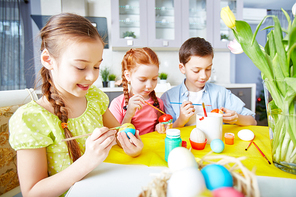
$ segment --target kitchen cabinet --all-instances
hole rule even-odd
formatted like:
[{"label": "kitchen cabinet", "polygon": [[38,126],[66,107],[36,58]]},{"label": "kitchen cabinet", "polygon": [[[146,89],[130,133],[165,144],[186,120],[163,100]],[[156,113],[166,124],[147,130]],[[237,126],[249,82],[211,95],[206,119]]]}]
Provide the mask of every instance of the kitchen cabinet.
[{"label": "kitchen cabinet", "polygon": [[214,0],[213,19],[213,47],[216,49],[227,49],[227,45],[229,41],[234,39],[234,37],[231,29],[226,26],[221,18],[220,13],[221,9],[224,7],[229,6],[229,7],[234,14],[237,20],[242,20],[243,18],[243,0]]},{"label": "kitchen cabinet", "polygon": [[188,38],[195,37],[200,37],[204,38],[211,43],[213,43],[213,5],[214,1],[212,0],[185,0],[183,1],[182,2],[182,43],[186,41]]},{"label": "kitchen cabinet", "polygon": [[148,0],[147,3],[148,15],[147,20],[148,18],[148,47],[159,47],[178,48],[182,45],[181,34],[181,0]]},{"label": "kitchen cabinet", "polygon": [[[143,47],[147,46],[157,50],[157,49],[172,50],[178,50],[184,41],[191,37],[202,37],[209,41],[215,49],[227,49],[227,41],[233,39],[232,30],[226,26],[220,17],[220,12],[222,7],[229,6],[235,15],[237,19],[242,19],[243,4],[243,0],[111,0],[112,20],[112,49],[123,49],[135,47]],[[127,32],[134,32],[135,38],[130,37],[126,39],[124,35]]]},{"label": "kitchen cabinet", "polygon": [[[174,46],[177,50],[180,46],[182,41],[181,38],[181,0],[111,0],[112,28],[112,49],[121,49],[126,50],[126,48],[144,47],[147,46],[151,48],[159,48],[163,47],[172,49]],[[127,32],[134,32],[135,37],[126,37],[123,35]]]},{"label": "kitchen cabinet", "polygon": [[[112,47],[142,47],[147,46],[147,28],[148,30],[147,21],[147,0],[111,0],[112,28]],[[131,37],[131,32],[135,33],[134,34],[135,38]]]},{"label": "kitchen cabinet", "polygon": [[233,12],[237,19],[242,19],[243,4],[243,0],[183,0],[182,3],[182,43],[189,38],[198,36],[204,38],[212,44],[213,48],[218,49],[227,49],[227,44],[229,40],[233,40],[233,35],[232,30],[225,25],[220,16],[220,12],[223,7],[229,6]]}]

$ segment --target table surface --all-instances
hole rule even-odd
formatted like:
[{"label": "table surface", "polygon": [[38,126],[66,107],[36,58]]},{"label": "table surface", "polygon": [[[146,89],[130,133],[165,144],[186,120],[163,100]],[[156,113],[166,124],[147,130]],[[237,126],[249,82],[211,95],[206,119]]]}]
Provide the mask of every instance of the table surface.
[{"label": "table surface", "polygon": [[[80,196],[87,193],[87,196],[137,196],[140,194],[142,187],[147,186],[150,181],[154,178],[149,175],[152,173],[159,173],[168,167],[167,163],[164,159],[164,144],[165,134],[160,134],[153,132],[141,136],[144,146],[143,150],[140,156],[133,158],[125,154],[119,146],[115,145],[111,150],[106,160],[82,180],[74,184],[67,194],[68,197]],[[269,165],[253,145],[246,152],[245,149],[250,142],[240,140],[237,136],[238,131],[245,129],[249,129],[253,131],[256,136],[254,140],[270,161],[272,161],[268,127],[254,126],[243,127],[235,125],[223,125],[223,133],[231,132],[235,134],[235,138],[234,145],[225,145],[225,149],[221,154],[236,157],[246,156],[248,158],[241,162],[250,170],[256,168],[255,172],[258,178],[258,182],[261,196],[294,196],[296,192],[296,175],[291,174],[280,170],[273,165]],[[191,147],[189,141],[190,133],[194,126],[180,128],[182,140],[187,141],[187,149]],[[191,150],[197,161],[212,150],[208,143],[204,150]],[[215,152],[211,155],[218,155]]]}]

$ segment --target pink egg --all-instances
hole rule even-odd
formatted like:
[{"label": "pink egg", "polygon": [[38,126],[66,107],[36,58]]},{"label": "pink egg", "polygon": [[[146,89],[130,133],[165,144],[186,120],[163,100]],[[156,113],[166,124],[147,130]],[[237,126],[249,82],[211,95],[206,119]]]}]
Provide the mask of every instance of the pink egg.
[{"label": "pink egg", "polygon": [[227,197],[225,196],[230,197],[244,197],[244,195],[240,192],[231,187],[224,187],[216,189],[213,191],[212,192],[213,197]]}]

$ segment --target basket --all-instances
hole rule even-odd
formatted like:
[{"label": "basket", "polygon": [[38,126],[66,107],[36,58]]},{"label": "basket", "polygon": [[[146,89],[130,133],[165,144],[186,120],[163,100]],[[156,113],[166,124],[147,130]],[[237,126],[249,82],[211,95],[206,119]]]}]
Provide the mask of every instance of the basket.
[{"label": "basket", "polygon": [[[197,162],[200,170],[207,165],[215,163],[216,164],[222,165],[228,169],[231,174],[233,178],[234,188],[239,191],[247,197],[260,197],[260,194],[257,179],[253,168],[252,172],[244,166],[241,161],[247,158],[245,157],[241,157],[237,158],[229,156],[221,155],[210,155],[214,152],[211,151],[206,155],[198,162]],[[143,188],[141,193],[138,197],[166,197],[167,191],[167,181],[171,178],[171,173],[169,169],[163,171],[159,174],[154,174],[155,178],[147,186]]]}]

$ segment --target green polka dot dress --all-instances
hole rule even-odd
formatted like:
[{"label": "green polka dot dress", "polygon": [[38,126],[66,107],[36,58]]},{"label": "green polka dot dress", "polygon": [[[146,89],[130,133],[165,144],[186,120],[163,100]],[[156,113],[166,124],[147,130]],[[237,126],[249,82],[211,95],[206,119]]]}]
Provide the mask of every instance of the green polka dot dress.
[{"label": "green polka dot dress", "polygon": [[[65,169],[72,163],[68,153],[66,142],[60,142],[64,138],[64,131],[61,126],[61,122],[57,116],[49,112],[34,101],[31,102],[19,108],[10,119],[9,126],[10,135],[9,140],[11,147],[16,150],[23,149],[33,149],[46,147],[47,154],[48,168],[49,175],[53,175]],[[108,96],[99,89],[94,86],[92,86],[89,90],[86,96],[87,102],[87,107],[84,113],[80,117],[68,119],[68,127],[74,136],[82,135],[93,132],[95,128],[99,128],[103,126],[102,116],[107,109],[109,102]],[[77,139],[77,140],[84,154],[85,149],[85,142],[87,137]]]}]

